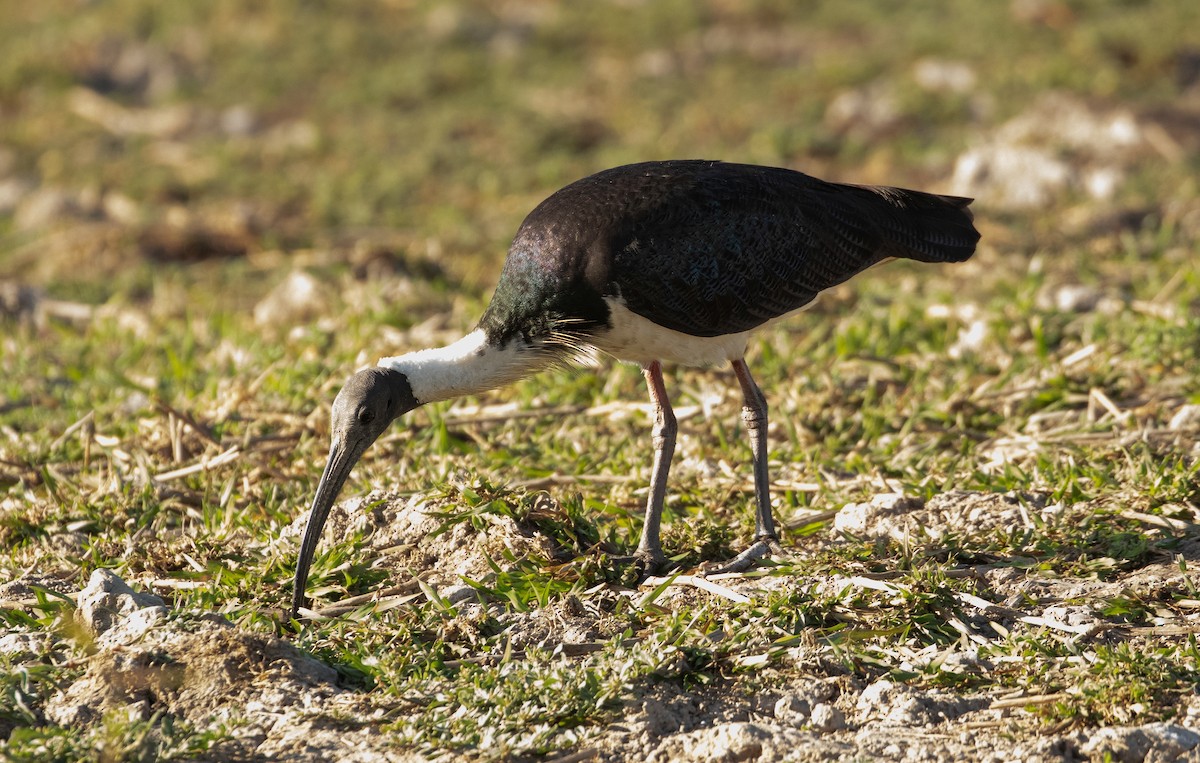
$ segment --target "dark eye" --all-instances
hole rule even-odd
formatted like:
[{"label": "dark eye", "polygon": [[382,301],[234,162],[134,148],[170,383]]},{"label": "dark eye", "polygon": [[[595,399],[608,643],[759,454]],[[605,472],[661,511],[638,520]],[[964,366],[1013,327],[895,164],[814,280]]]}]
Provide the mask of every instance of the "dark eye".
[{"label": "dark eye", "polygon": [[361,407],[356,413],[356,420],[361,425],[366,425],[372,422],[375,417],[374,411],[366,407]]}]

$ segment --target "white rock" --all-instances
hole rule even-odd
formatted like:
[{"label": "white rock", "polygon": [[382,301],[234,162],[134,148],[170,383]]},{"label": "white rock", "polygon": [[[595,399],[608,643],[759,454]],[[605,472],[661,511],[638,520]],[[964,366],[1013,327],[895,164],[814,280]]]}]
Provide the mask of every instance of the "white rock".
[{"label": "white rock", "polygon": [[1050,93],[958,157],[951,186],[954,193],[977,197],[981,203],[998,208],[1017,210],[1038,208],[1054,201],[1070,190],[1086,193],[1096,199],[1108,199],[1115,195],[1126,176],[1126,170],[1137,162],[1147,142],[1142,127],[1130,111],[1098,109],[1077,98]]},{"label": "white rock", "polygon": [[917,84],[926,90],[962,94],[969,92],[974,89],[977,79],[975,72],[968,64],[962,61],[933,58],[923,58],[914,65],[913,76]]},{"label": "white rock", "polygon": [[666,763],[670,761],[710,761],[714,763],[740,763],[744,761],[775,760],[778,756],[765,753],[766,749],[781,742],[776,736],[760,726],[749,723],[728,723],[668,737],[647,759],[651,763]]},{"label": "white rock", "polygon": [[0,178],[0,214],[10,214],[19,207],[22,201],[34,188],[33,183],[16,177]]},{"label": "white rock", "polygon": [[896,124],[900,117],[899,105],[892,85],[882,82],[875,82],[863,87],[844,91],[835,96],[826,109],[824,120],[829,127],[840,132],[852,131],[873,135],[885,132]]},{"label": "white rock", "polygon": [[1200,745],[1200,735],[1177,724],[1155,723],[1139,727],[1108,727],[1080,734],[1079,751],[1091,759],[1109,759],[1126,763],[1138,763],[1149,759],[1167,761],[1176,759]]},{"label": "white rock", "polygon": [[312,275],[302,271],[293,271],[254,307],[254,322],[260,326],[283,327],[308,320],[324,311],[325,299],[321,285]]},{"label": "white rock", "polygon": [[259,120],[253,109],[244,103],[227,108],[220,116],[220,125],[223,132],[228,135],[238,137],[250,136],[259,128]]},{"label": "white rock", "polygon": [[868,712],[879,709],[884,708],[891,703],[898,689],[898,685],[889,680],[881,679],[870,685],[861,693],[857,701],[857,707],[860,712]]},{"label": "white rock", "polygon": [[451,585],[438,593],[449,604],[453,606],[469,603],[478,603],[480,600],[480,595],[478,590],[468,585]]},{"label": "white rock", "polygon": [[1059,288],[1054,294],[1054,307],[1061,312],[1074,313],[1084,313],[1093,311],[1104,296],[1103,291],[1097,287],[1079,284],[1068,284]]},{"label": "white rock", "polygon": [[883,519],[903,514],[921,508],[921,500],[912,498],[896,493],[886,493],[873,496],[868,502],[846,504],[834,518],[834,530],[857,534],[888,535],[891,523]]},{"label": "white rock", "polygon": [[1200,428],[1200,404],[1186,404],[1177,410],[1168,424],[1168,428],[1172,430],[1178,430]]},{"label": "white rock", "polygon": [[153,594],[136,592],[111,570],[102,568],[94,571],[87,585],[81,592],[78,598],[74,619],[94,636],[99,636],[139,609],[165,606],[164,600]]},{"label": "white rock", "polygon": [[987,323],[983,320],[975,320],[960,330],[953,345],[948,350],[949,357],[960,358],[966,355],[973,354],[981,350],[989,332]]},{"label": "white rock", "polygon": [[956,162],[951,185],[953,193],[977,197],[996,207],[1017,210],[1044,206],[1066,189],[1072,177],[1070,167],[1046,148],[996,143],[969,149],[959,156]]},{"label": "white rock", "polygon": [[1042,613],[1042,617],[1046,620],[1073,628],[1082,628],[1095,627],[1101,624],[1099,619],[1091,608],[1085,606],[1065,605],[1048,606]]},{"label": "white rock", "polygon": [[49,187],[41,187],[24,195],[17,206],[14,215],[14,224],[17,230],[26,231],[45,226],[66,219],[79,217],[85,214],[77,196],[59,188]]},{"label": "white rock", "polygon": [[774,707],[774,714],[775,718],[790,725],[801,726],[808,722],[812,709],[809,701],[796,695],[786,695],[778,700]]},{"label": "white rock", "polygon": [[127,225],[133,225],[140,221],[141,211],[137,203],[130,197],[118,191],[107,191],[101,199],[101,205],[104,215],[111,220]]},{"label": "white rock", "polygon": [[142,639],[150,630],[164,622],[169,612],[168,606],[160,605],[154,605],[132,611],[99,636],[96,644],[102,648],[111,648],[115,646],[127,646],[135,643]]},{"label": "white rock", "polygon": [[830,732],[846,729],[846,724],[844,714],[838,707],[828,703],[821,703],[812,709],[810,720],[810,725],[815,731]]},{"label": "white rock", "polygon": [[10,633],[0,637],[0,654],[4,655],[14,662],[19,662],[34,658],[47,652],[53,644],[53,638],[50,634],[41,632],[32,633]]},{"label": "white rock", "polygon": [[1174,723],[1158,722],[1142,726],[1141,730],[1151,741],[1152,751],[1162,759],[1170,759],[1196,749],[1200,746],[1200,733]]}]

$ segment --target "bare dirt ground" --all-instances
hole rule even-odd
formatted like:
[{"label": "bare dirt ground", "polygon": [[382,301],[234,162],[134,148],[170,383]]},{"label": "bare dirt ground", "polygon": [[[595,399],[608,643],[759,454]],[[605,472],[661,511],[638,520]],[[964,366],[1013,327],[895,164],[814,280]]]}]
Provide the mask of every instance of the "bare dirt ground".
[{"label": "bare dirt ground", "polygon": [[[1035,721],[1036,707],[1059,699],[1030,687],[1004,695],[916,688],[883,677],[865,681],[814,638],[740,660],[759,676],[758,691],[734,678],[693,685],[668,678],[646,683],[605,726],[578,729],[578,746],[557,760],[738,761],[901,760],[1059,761],[1064,760],[1174,761],[1200,759],[1200,697],[1187,698],[1177,723],[1137,723],[1137,708],[1128,708],[1129,724],[1058,732]],[[106,713],[165,714],[199,724],[227,723],[230,737],[205,754],[216,760],[424,760],[424,754],[406,751],[379,729],[409,709],[395,699],[344,687],[336,670],[293,647],[289,640],[246,631],[213,614],[171,611],[146,587],[99,569],[77,598],[76,623],[93,643],[82,673],[46,705],[46,719],[65,726],[94,723]],[[546,539],[511,519],[499,518],[478,530],[466,522],[434,536],[439,521],[422,501],[375,493],[341,502],[329,520],[331,533],[364,532],[375,562],[411,584],[386,591],[395,607],[423,595],[414,575],[458,608],[456,617],[469,624],[488,610],[502,621],[513,649],[540,648],[569,663],[600,648],[617,634],[610,613],[619,599],[644,600],[649,589],[603,585],[540,610],[518,613],[482,599],[461,577],[483,578],[497,549],[546,552]],[[1076,644],[1078,660],[1086,661],[1096,645],[1125,639],[1136,648],[1154,649],[1157,641],[1200,631],[1200,613],[1149,626],[1127,627],[1098,613],[1102,604],[1121,592],[1153,601],[1156,593],[1196,584],[1175,559],[1166,558],[1106,580],[1040,578],[1010,567],[984,565],[963,572],[976,580],[975,594],[960,594],[968,618],[958,623],[964,638],[956,645],[912,651],[901,636],[893,646],[903,664],[961,673],[1004,670],[978,653],[990,634],[1048,633]],[[890,494],[842,508],[838,529],[923,543],[946,534],[1026,522],[1067,510],[1035,495],[949,493],[924,501]],[[883,577],[812,576],[680,576],[652,605],[670,608],[701,599],[740,603],[781,587],[902,591]],[[5,600],[27,595],[31,583],[67,592],[59,581],[34,576],[3,586]],[[38,653],[49,646],[9,636],[0,645],[5,651]],[[1191,562],[1200,559],[1200,543],[1190,541],[1180,555]],[[299,519],[280,542],[294,542],[304,527]],[[834,532],[813,545],[837,544]],[[491,757],[486,746],[470,757]],[[463,656],[486,661],[484,653]]]}]

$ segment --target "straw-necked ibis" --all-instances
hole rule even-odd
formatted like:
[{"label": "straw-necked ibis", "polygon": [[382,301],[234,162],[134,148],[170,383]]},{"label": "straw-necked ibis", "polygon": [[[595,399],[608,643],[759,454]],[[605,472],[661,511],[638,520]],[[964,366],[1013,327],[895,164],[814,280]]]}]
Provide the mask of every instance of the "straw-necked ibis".
[{"label": "straw-necked ibis", "polygon": [[830,183],[787,169],[703,161],[666,161],[630,165],[602,171],[566,186],[538,205],[523,221],[511,246],[492,300],[475,329],[449,346],[385,358],[350,378],[333,403],[331,448],[311,509],[295,574],[293,615],[303,602],[307,576],[328,512],[357,460],[397,417],[423,404],[492,390],[594,349],[642,366],[656,414],[652,432],[654,454],[643,531],[634,559],[648,572],[667,562],[660,544],[660,522],[677,427],[664,384],[662,362],[704,367],[731,362],[744,399],[743,419],[751,440],[757,525],[753,544],[726,567],[741,570],[780,547],[771,511],[767,462],[767,403],[743,360],[751,332],[808,306],[824,291],[887,259],[904,258],[927,262],[961,262],[972,256],[979,238],[967,199],[893,188]]}]

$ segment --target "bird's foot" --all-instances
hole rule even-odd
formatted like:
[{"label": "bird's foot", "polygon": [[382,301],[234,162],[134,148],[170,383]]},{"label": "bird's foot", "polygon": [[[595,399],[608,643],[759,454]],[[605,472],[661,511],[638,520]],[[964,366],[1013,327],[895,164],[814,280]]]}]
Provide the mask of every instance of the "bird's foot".
[{"label": "bird's foot", "polygon": [[616,556],[611,558],[614,566],[622,570],[621,582],[631,585],[635,585],[648,577],[667,571],[672,565],[670,561],[661,550],[653,551],[640,549],[633,554],[625,556]]},{"label": "bird's foot", "polygon": [[728,573],[737,573],[744,572],[754,566],[758,560],[768,557],[777,558],[786,558],[790,555],[783,549],[777,538],[768,536],[758,538],[751,546],[734,558],[714,567],[702,567],[699,573],[705,576]]}]

